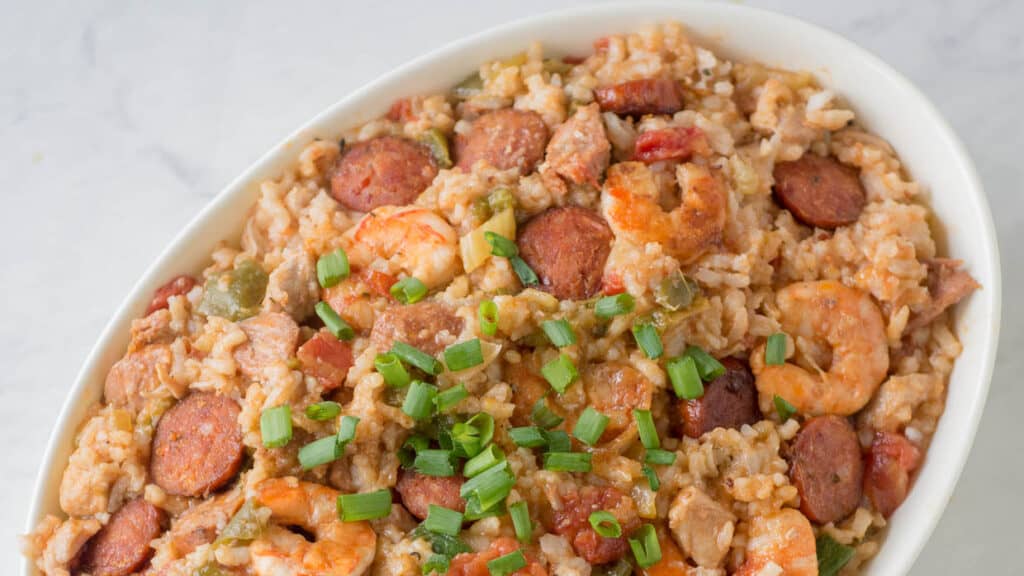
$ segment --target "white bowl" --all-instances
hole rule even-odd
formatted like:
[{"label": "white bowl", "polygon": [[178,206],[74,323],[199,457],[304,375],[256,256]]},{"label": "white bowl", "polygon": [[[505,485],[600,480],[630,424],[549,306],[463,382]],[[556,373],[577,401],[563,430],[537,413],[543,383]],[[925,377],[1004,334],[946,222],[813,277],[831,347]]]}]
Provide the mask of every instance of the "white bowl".
[{"label": "white bowl", "polygon": [[[993,224],[982,189],[966,150],[930,102],[909,82],[876,57],[834,33],[786,16],[736,5],[688,2],[620,4],[580,8],[534,17],[494,28],[455,42],[400,67],[336,103],[269,152],[220,193],[156,260],[109,323],[82,369],[61,412],[45,454],[26,529],[31,531],[45,513],[59,513],[58,484],[72,447],[73,437],[89,406],[100,399],[106,370],[125,352],[131,319],[141,315],[153,290],[173,274],[201,270],[218,241],[238,239],[245,216],[256,199],[258,181],[275,176],[295,160],[302,146],[315,137],[333,138],[344,129],[382,115],[398,97],[442,90],[454,85],[484,61],[520,51],[531,41],[540,40],[549,54],[587,54],[594,39],[608,34],[632,31],[655,22],[673,19],[683,22],[694,39],[731,58],[758,61],[787,68],[808,70],[851,102],[861,122],[894,145],[910,173],[929,190],[930,203],[941,225],[947,254],[965,260],[968,270],[984,287],[956,310],[956,328],[964,348],[950,379],[946,409],[910,495],[891,520],[888,537],[867,573],[874,575],[906,573],[935,526],[951,494],[968,455],[983,407],[995,359],[1000,317],[1000,268]],[[23,575],[37,573],[27,561],[23,561]]]}]

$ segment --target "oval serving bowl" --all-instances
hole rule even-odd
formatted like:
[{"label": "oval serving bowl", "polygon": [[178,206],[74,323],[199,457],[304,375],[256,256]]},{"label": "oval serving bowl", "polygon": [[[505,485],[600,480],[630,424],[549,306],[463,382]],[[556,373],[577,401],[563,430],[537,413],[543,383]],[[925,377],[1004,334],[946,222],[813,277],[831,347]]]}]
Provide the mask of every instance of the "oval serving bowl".
[{"label": "oval serving bowl", "polygon": [[[994,363],[998,338],[1001,287],[998,252],[991,216],[980,183],[964,147],[930,102],[909,82],[877,58],[838,35],[787,16],[736,5],[674,2],[618,4],[580,8],[534,17],[493,28],[455,42],[400,67],[337,102],[274,148],[230,184],[185,228],[142,277],[103,332],[79,374],[62,409],[43,458],[26,530],[30,531],[46,513],[59,513],[58,486],[77,430],[90,406],[101,398],[105,372],[124,352],[132,319],[141,315],[154,288],[176,273],[202,270],[219,241],[236,241],[261,180],[275,177],[296,159],[303,145],[317,137],[328,138],[383,114],[391,102],[405,96],[448,89],[484,61],[521,51],[530,41],[541,41],[548,54],[578,54],[589,50],[593,40],[607,34],[627,32],[669,18],[683,22],[691,36],[728,58],[759,61],[769,65],[810,71],[849,102],[862,124],[894,145],[910,174],[926,188],[928,201],[943,229],[934,231],[947,255],[961,259],[983,288],[956,309],[955,328],[964,348],[949,379],[946,409],[909,496],[891,519],[889,531],[878,555],[868,564],[867,575],[907,573],[938,521],[966,461],[984,405]],[[22,575],[29,576],[38,572],[23,558]]]}]

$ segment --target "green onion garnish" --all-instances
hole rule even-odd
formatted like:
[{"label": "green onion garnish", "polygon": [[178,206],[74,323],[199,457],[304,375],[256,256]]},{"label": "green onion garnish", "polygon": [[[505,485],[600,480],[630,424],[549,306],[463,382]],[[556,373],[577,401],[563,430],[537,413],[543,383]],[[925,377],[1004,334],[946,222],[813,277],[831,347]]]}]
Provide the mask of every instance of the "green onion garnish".
[{"label": "green onion garnish", "polygon": [[391,353],[395,355],[403,361],[431,375],[436,376],[442,372],[442,365],[436,358],[406,343],[395,341],[392,346]]},{"label": "green onion garnish", "polygon": [[527,566],[526,558],[521,550],[516,550],[512,552],[494,559],[487,562],[487,567],[491,576],[508,576]]},{"label": "green onion garnish", "polygon": [[422,435],[416,434],[408,438],[398,452],[398,458],[403,467],[408,468],[414,464],[416,454],[421,450],[429,448],[429,439]]},{"label": "green onion garnish", "polygon": [[528,426],[524,427],[517,427],[509,429],[508,433],[513,442],[519,447],[534,448],[546,445],[547,441],[541,429],[535,426]]},{"label": "green onion garnish", "polygon": [[460,489],[460,496],[464,499],[474,496],[479,500],[480,510],[487,510],[503,500],[508,495],[515,483],[515,477],[509,469],[508,461],[504,461],[490,467],[463,483]]},{"label": "green onion garnish", "polygon": [[340,453],[336,434],[316,440],[301,447],[298,453],[298,460],[303,470],[308,470],[317,466],[331,462],[337,459],[342,454]]},{"label": "green onion garnish", "polygon": [[417,472],[428,476],[449,477],[455,475],[455,469],[452,462],[453,458],[451,451],[435,449],[426,449],[417,452],[413,465]]},{"label": "green onion garnish", "polygon": [[539,279],[536,274],[524,260],[518,256],[514,256],[508,259],[513,269],[520,281],[525,286],[533,286],[539,284]]},{"label": "green onion garnish", "polygon": [[795,414],[796,410],[795,406],[780,396],[778,395],[774,395],[773,402],[781,421],[785,422]]},{"label": "green onion garnish", "polygon": [[306,417],[312,420],[319,421],[329,420],[334,418],[341,412],[341,406],[336,402],[328,401],[325,401],[312,404],[306,407],[305,412]]},{"label": "green onion garnish", "polygon": [[526,501],[520,501],[508,507],[509,514],[510,514],[517,539],[521,542],[526,543],[530,542],[532,538],[533,528],[532,522],[530,518]]},{"label": "green onion garnish", "polygon": [[645,322],[635,324],[632,329],[633,335],[638,345],[644,352],[648,358],[655,359],[661,357],[664,351],[663,345],[657,329],[653,324]]},{"label": "green onion garnish", "polygon": [[260,420],[261,438],[264,446],[268,448],[275,448],[285,446],[291,440],[292,436],[291,407],[287,405],[283,405],[264,410],[261,414]]},{"label": "green onion garnish", "polygon": [[637,426],[640,439],[643,446],[647,449],[655,449],[660,448],[660,441],[650,410],[634,409],[633,413]]},{"label": "green onion garnish", "polygon": [[670,465],[674,463],[677,456],[675,452],[661,449],[648,449],[646,453],[644,462],[648,464],[663,465]]},{"label": "green onion garnish", "polygon": [[496,445],[490,444],[487,448],[471,458],[465,464],[463,470],[463,475],[467,478],[472,478],[499,464],[506,461],[506,457],[503,451]]},{"label": "green onion garnish", "polygon": [[339,430],[337,434],[337,441],[342,451],[345,445],[356,437],[356,428],[360,420],[358,417],[347,415],[342,417],[339,426]]},{"label": "green onion garnish", "polygon": [[444,350],[445,363],[451,372],[456,372],[477,366],[483,363],[483,355],[480,340],[476,338],[452,345],[448,347]]},{"label": "green onion garnish", "polygon": [[597,443],[603,433],[609,422],[610,418],[588,406],[582,413],[577,421],[573,431],[573,435],[582,442],[588,445],[592,446]]},{"label": "green onion garnish", "polygon": [[481,507],[478,497],[474,495],[466,499],[464,518],[468,521],[474,521],[485,518],[501,516],[505,515],[507,511],[502,501],[486,509]]},{"label": "green onion garnish", "polygon": [[450,447],[454,452],[456,456],[463,457],[472,457],[478,454],[484,445],[480,437],[481,431],[475,426],[465,422],[457,422],[452,427],[449,433],[446,435],[442,433],[439,439],[444,447],[446,437],[450,442]]},{"label": "green onion garnish", "polygon": [[549,430],[543,432],[547,442],[547,452],[571,452],[571,441],[568,434],[564,431],[560,430]]},{"label": "green onion garnish", "polygon": [[559,452],[548,452],[543,455],[543,466],[545,470],[572,472],[589,472],[591,469],[591,453]]},{"label": "green onion garnish", "polygon": [[642,471],[648,480],[649,486],[652,491],[657,491],[660,487],[660,480],[658,477],[656,472],[652,466],[644,464],[642,468]]},{"label": "green onion garnish", "polygon": [[725,373],[725,367],[716,359],[701,348],[700,347],[691,345],[686,348],[683,355],[693,358],[695,365],[702,380],[707,381],[711,381]]},{"label": "green onion garnish", "polygon": [[531,412],[531,418],[534,423],[543,428],[548,429],[555,428],[563,422],[564,418],[553,412],[548,406],[545,398],[541,398],[534,405]]},{"label": "green onion garnish", "polygon": [[454,536],[458,535],[461,530],[463,519],[463,513],[440,506],[430,504],[428,508],[428,513],[427,517],[424,521],[424,528],[432,532]]},{"label": "green onion garnish", "polygon": [[392,495],[390,489],[384,489],[373,492],[354,494],[343,494],[338,496],[337,507],[340,518],[346,522],[360,521],[386,517],[391,513]]},{"label": "green onion garnish", "polygon": [[604,510],[600,510],[590,513],[588,520],[591,526],[598,535],[607,538],[619,538],[622,534],[622,528],[615,516],[609,512]]},{"label": "green onion garnish", "polygon": [[385,381],[389,386],[397,388],[404,387],[409,384],[411,380],[409,375],[396,354],[390,353],[379,354],[376,356],[374,362],[377,372],[381,374]]},{"label": "green onion garnish", "polygon": [[841,544],[827,534],[823,533],[816,538],[816,551],[818,562],[818,570],[819,576],[834,576],[851,560],[855,553],[855,548]]},{"label": "green onion garnish", "polygon": [[343,249],[339,248],[334,251],[323,255],[318,259],[316,267],[319,284],[324,288],[329,288],[334,286],[349,276],[350,269],[347,256]]},{"label": "green onion garnish", "polygon": [[474,427],[479,431],[479,436],[482,447],[492,440],[494,431],[494,419],[489,413],[483,412],[479,412],[465,422],[467,424]]},{"label": "green onion garnish", "polygon": [[480,302],[478,309],[478,318],[481,330],[484,335],[493,336],[496,334],[498,326],[498,308],[494,301],[489,300],[485,300]]},{"label": "green onion garnish", "polygon": [[635,306],[635,300],[629,293],[621,293],[616,295],[603,297],[596,302],[594,311],[595,315],[601,318],[609,318],[631,312]]},{"label": "green onion garnish", "polygon": [[425,562],[422,567],[422,575],[427,576],[432,573],[436,573],[442,576],[448,572],[450,565],[450,560],[448,556],[434,553]]},{"label": "green onion garnish", "polygon": [[699,398],[703,396],[704,392],[703,384],[693,358],[689,356],[682,356],[669,361],[666,366],[667,371],[673,386],[676,395],[682,399],[691,400]]},{"label": "green onion garnish", "polygon": [[464,384],[460,383],[439,393],[435,398],[435,404],[439,412],[443,412],[453,407],[466,398],[469,394]]},{"label": "green onion garnish", "polygon": [[542,375],[555,390],[560,393],[564,393],[568,388],[578,377],[578,373],[576,368],[572,361],[566,354],[562,353],[558,357],[544,365],[541,369]]},{"label": "green onion garnish", "polygon": [[786,335],[782,333],[776,333],[769,336],[766,343],[765,354],[765,363],[768,365],[784,365],[786,356]]},{"label": "green onion garnish", "polygon": [[647,568],[657,563],[661,560],[662,554],[654,527],[650,524],[644,524],[641,528],[634,532],[633,537],[629,538],[629,543],[638,565],[642,568]]},{"label": "green onion garnish", "polygon": [[491,245],[493,255],[500,257],[510,258],[518,255],[518,248],[514,241],[492,231],[484,231],[484,239]]},{"label": "green onion garnish", "polygon": [[418,380],[412,382],[402,406],[402,411],[415,420],[423,420],[429,418],[432,414],[434,406],[434,399],[438,393],[437,387]]},{"label": "green onion garnish", "polygon": [[563,319],[556,320],[547,320],[541,323],[541,327],[544,332],[553,345],[557,347],[563,347],[577,343],[576,336],[569,322]]},{"label": "green onion garnish", "polygon": [[400,280],[391,286],[389,291],[392,297],[403,304],[412,304],[421,300],[427,294],[428,290],[424,283],[418,279],[410,276]]},{"label": "green onion garnish", "polygon": [[316,304],[315,309],[316,314],[323,322],[330,333],[340,340],[350,340],[354,338],[355,333],[352,327],[335,312],[328,302],[321,301]]}]

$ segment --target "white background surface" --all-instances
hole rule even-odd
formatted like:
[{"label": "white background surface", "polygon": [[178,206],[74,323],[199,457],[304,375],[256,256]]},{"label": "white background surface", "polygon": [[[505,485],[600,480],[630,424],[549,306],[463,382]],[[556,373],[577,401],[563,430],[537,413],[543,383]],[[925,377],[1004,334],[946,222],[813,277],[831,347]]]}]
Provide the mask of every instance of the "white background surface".
[{"label": "white background surface", "polygon": [[[16,564],[16,535],[23,530],[34,480],[58,408],[99,331],[152,259],[218,190],[285,135],[343,95],[397,65],[458,37],[520,17],[581,3],[568,0],[517,0],[513,2],[332,1],[278,3],[233,1],[216,3],[66,2],[6,2],[0,22],[0,262],[3,292],[0,301],[0,439],[0,560],[9,574]],[[936,103],[971,151],[989,196],[1002,247],[1005,305],[1002,342],[987,409],[967,468],[941,522],[912,574],[1019,574],[1020,519],[1024,517],[1024,444],[1020,430],[1024,385],[1018,381],[1024,370],[1024,307],[1014,299],[1022,293],[1024,123],[1019,105],[1024,89],[1024,2],[909,2],[747,1],[797,16],[839,32],[882,57],[919,86]]]}]

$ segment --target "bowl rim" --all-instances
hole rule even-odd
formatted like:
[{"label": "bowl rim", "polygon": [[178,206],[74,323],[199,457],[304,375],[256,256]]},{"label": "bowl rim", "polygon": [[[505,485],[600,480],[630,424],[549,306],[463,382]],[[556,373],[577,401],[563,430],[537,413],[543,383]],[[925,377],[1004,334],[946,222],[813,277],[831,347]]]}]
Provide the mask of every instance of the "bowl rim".
[{"label": "bowl rim", "polygon": [[[981,219],[981,254],[992,275],[981,294],[988,300],[991,316],[982,339],[982,378],[977,384],[968,409],[967,428],[961,431],[954,456],[945,466],[950,473],[929,490],[928,516],[914,519],[920,527],[912,546],[895,561],[896,573],[903,574],[909,570],[928,541],[944,511],[967,461],[985,405],[993,373],[1000,331],[1002,286],[999,252],[993,220],[982,185],[967,149],[935,106],[913,83],[873,53],[831,30],[796,17],[766,9],[736,4],[710,3],[693,0],[646,0],[635,2],[620,1],[548,11],[495,25],[454,40],[391,69],[334,102],[268,150],[217,193],[160,252],[132,288],[103,328],[73,381],[46,444],[35,480],[25,531],[30,534],[42,518],[48,478],[52,475],[62,440],[72,435],[82,422],[71,422],[70,416],[92,387],[89,376],[104,362],[105,349],[119,334],[118,328],[131,316],[159,273],[171,264],[181,249],[191,243],[196,235],[214,221],[231,201],[243,194],[268,167],[282,161],[282,157],[292,153],[292,145],[341,112],[394,82],[399,81],[431,63],[468,50],[501,36],[518,35],[528,42],[528,31],[551,21],[568,21],[575,17],[647,16],[664,19],[680,18],[683,12],[700,13],[746,14],[765,20],[766,24],[784,25],[828,42],[861,61],[909,96],[934,124],[968,186],[967,193]],[[21,573],[26,576],[37,573],[33,563],[21,554]]]}]

